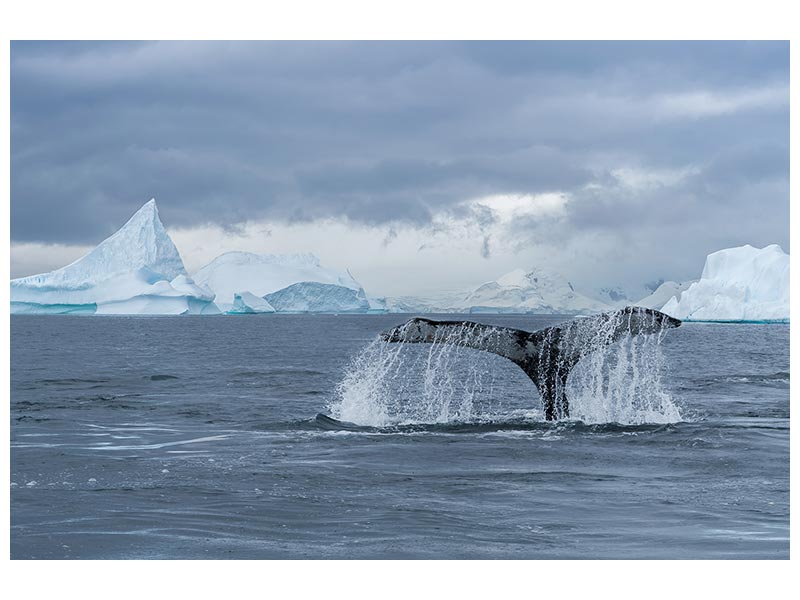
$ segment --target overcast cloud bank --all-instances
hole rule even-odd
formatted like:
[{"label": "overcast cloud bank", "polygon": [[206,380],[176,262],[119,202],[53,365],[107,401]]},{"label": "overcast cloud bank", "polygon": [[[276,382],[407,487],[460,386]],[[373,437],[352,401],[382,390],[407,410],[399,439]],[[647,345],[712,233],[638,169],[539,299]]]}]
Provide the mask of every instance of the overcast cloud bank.
[{"label": "overcast cloud bank", "polygon": [[191,273],[223,251],[313,252],[334,267],[348,266],[368,290],[391,295],[466,288],[519,267],[551,266],[585,289],[619,285],[634,288],[658,279],[681,281],[696,278],[706,255],[722,247],[778,243],[789,252],[789,43],[42,43],[14,42],[11,59],[11,198],[12,278],[53,269],[83,253],[112,232],[149,197],[157,196],[168,228]]}]

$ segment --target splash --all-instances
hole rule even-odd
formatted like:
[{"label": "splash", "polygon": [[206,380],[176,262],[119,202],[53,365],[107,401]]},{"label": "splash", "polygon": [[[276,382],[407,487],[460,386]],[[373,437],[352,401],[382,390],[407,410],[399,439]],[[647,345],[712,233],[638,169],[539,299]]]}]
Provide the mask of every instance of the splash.
[{"label": "splash", "polygon": [[[380,339],[374,340],[352,359],[329,407],[331,414],[338,419],[362,425],[378,426],[483,422],[507,418],[509,413],[503,411],[510,406],[525,414],[531,412],[530,381],[520,370],[508,361],[492,354],[459,346],[449,341],[449,336],[443,335],[430,344],[388,343]],[[473,331],[476,337],[483,334]]]},{"label": "splash", "polygon": [[540,360],[535,370],[540,378],[542,369],[570,375],[561,382],[558,377],[553,377],[557,398],[560,390],[569,401],[571,419],[593,424],[612,423],[631,425],[673,423],[681,420],[680,412],[664,385],[665,362],[661,344],[667,331],[676,325],[671,318],[657,311],[629,307],[589,318],[580,318],[543,331],[545,339],[550,341],[540,345]]},{"label": "splash", "polygon": [[329,408],[334,418],[363,425],[379,426],[463,422],[471,422],[485,417],[495,396],[493,387],[496,369],[487,368],[487,358],[477,351],[471,351],[446,343],[435,343],[425,347],[402,344],[390,344],[376,339],[354,358],[337,388],[335,399]]},{"label": "splash", "polygon": [[663,332],[639,336],[629,335],[601,351],[594,352],[581,359],[573,369],[567,384],[566,392],[570,400],[572,418],[587,423],[617,423],[629,425],[674,423],[681,421],[680,411],[664,384],[666,368],[665,360],[661,347]]},{"label": "splash", "polygon": [[[435,332],[425,345],[376,339],[352,359],[329,407],[331,414],[338,419],[358,424],[382,427],[391,425],[496,422],[544,419],[537,388],[522,370],[500,356],[471,348],[487,348],[502,341],[503,329],[464,323],[457,327]],[[679,410],[663,385],[664,359],[660,346],[663,338],[663,330],[650,335],[622,335],[618,341],[587,354],[576,365],[566,383],[566,391],[571,407],[571,420],[595,423],[643,424],[675,422],[681,420]]]}]

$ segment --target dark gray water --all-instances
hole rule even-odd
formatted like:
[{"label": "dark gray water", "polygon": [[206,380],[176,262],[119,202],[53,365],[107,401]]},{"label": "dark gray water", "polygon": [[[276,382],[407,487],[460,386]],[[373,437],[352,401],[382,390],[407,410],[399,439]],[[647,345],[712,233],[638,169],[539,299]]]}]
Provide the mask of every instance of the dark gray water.
[{"label": "dark gray water", "polygon": [[[544,423],[525,413],[539,402],[532,384],[512,363],[490,361],[491,383],[478,389],[474,422],[359,430],[322,430],[313,419],[318,412],[328,412],[349,361],[380,331],[405,320],[403,316],[243,316],[239,317],[111,318],[14,316],[11,320],[11,556],[18,558],[789,558],[789,326],[690,324],[669,332],[662,345],[668,373],[663,383],[681,412],[681,423],[644,425]],[[557,317],[481,316],[481,321],[535,330],[561,320]]]}]

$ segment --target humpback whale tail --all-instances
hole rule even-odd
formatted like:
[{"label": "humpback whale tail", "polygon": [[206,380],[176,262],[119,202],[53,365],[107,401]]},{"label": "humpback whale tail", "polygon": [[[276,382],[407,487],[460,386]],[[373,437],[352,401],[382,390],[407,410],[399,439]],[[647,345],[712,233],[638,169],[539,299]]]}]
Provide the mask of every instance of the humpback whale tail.
[{"label": "humpback whale tail", "polygon": [[571,370],[581,358],[629,335],[656,334],[668,329],[680,326],[680,321],[656,310],[633,306],[589,317],[581,317],[556,326],[533,332],[466,321],[436,321],[424,318],[415,318],[382,334],[384,341],[411,343],[448,343],[490,352],[503,357],[518,365],[535,384],[541,396],[547,421],[569,417],[569,403],[565,393],[567,379]]}]

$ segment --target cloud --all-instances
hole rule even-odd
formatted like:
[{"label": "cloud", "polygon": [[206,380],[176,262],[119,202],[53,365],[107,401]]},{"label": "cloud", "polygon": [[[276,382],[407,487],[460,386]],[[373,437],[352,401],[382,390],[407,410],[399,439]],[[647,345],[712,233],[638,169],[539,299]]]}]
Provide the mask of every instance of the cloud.
[{"label": "cloud", "polygon": [[[610,174],[620,185],[632,190],[642,191],[674,186],[684,181],[687,177],[699,174],[701,169],[697,166],[689,166],[684,168],[670,169],[646,169],[639,167],[624,167],[612,170]],[[603,186],[595,185],[592,189],[599,189]]]},{"label": "cloud", "polygon": [[92,246],[66,245],[60,244],[24,243],[12,243],[10,251],[11,267],[10,278],[15,278],[49,271],[69,264],[80,258],[92,250]]},{"label": "cloud", "polygon": [[720,93],[715,91],[699,90],[674,94],[666,94],[655,97],[653,101],[655,114],[667,118],[677,118],[686,117],[697,118],[718,116],[732,114],[742,111],[755,110],[767,110],[788,108],[789,102],[789,85],[780,85],[754,89],[737,90]]},{"label": "cloud", "polygon": [[[716,244],[779,242],[788,250],[788,56],[788,42],[591,43],[587,42],[317,42],[195,42],[55,43],[13,42],[11,52],[11,226],[14,273],[44,264],[32,248],[57,244],[86,248],[110,234],[150,197],[156,196],[167,225],[177,231],[220,231],[220,240],[261,239],[260,246],[272,252],[295,246],[280,234],[291,230],[340,235],[337,256],[348,260],[365,243],[384,250],[358,261],[371,273],[387,272],[400,258],[394,251],[449,257],[448,244],[468,253],[452,261],[480,260],[475,278],[543,259],[589,280],[677,277],[690,272]],[[454,269],[453,284],[468,278],[467,270]],[[204,257],[202,235],[190,243]],[[272,238],[251,231],[273,231]]]},{"label": "cloud", "polygon": [[481,247],[481,256],[486,259],[488,259],[491,257],[490,240],[490,236],[485,236],[483,239],[483,243]]},{"label": "cloud", "polygon": [[504,222],[509,222],[522,218],[537,219],[558,218],[565,215],[565,208],[568,201],[567,193],[544,193],[542,194],[503,194],[487,196],[473,201],[474,205],[488,208],[497,220]]}]

